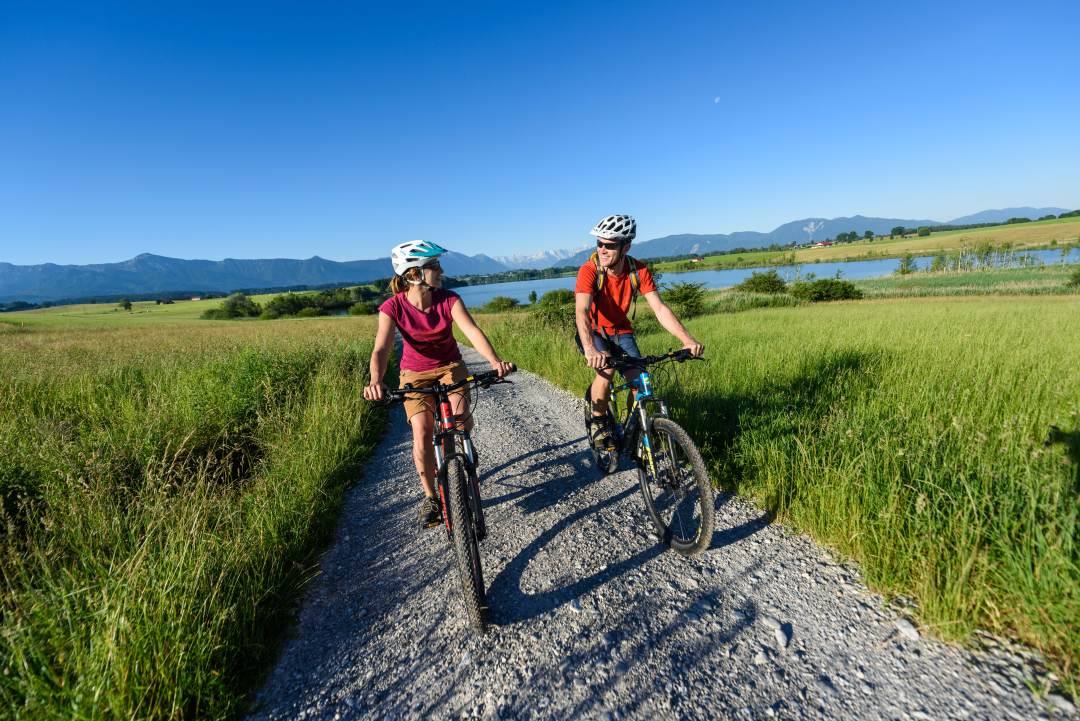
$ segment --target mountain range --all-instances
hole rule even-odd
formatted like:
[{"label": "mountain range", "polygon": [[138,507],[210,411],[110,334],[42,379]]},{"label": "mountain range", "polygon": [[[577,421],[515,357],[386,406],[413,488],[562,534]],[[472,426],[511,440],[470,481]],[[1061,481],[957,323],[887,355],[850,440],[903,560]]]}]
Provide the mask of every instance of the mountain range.
[{"label": "mountain range", "polygon": [[[0,262],[0,303],[19,301],[38,303],[67,299],[190,292],[228,292],[232,290],[361,283],[387,277],[390,272],[389,258],[340,262],[314,256],[307,259],[227,259],[219,261],[175,259],[151,254],[143,254],[122,262],[85,265],[59,265],[51,263],[23,266]],[[937,221],[855,216],[829,219],[808,218],[783,224],[770,232],[741,231],[728,234],[678,234],[634,243],[632,254],[640,259],[785,245],[829,238],[845,232],[887,234],[895,226],[909,227],[1003,222],[1012,217],[1036,218],[1063,213],[1067,209],[1022,207],[988,210],[942,223]],[[532,269],[580,265],[594,250],[590,245],[566,250],[543,251],[527,255],[492,257],[483,254],[471,256],[453,252],[442,257],[442,263],[449,276],[480,275],[522,268]],[[805,229],[812,221],[817,226],[812,236]]]}]

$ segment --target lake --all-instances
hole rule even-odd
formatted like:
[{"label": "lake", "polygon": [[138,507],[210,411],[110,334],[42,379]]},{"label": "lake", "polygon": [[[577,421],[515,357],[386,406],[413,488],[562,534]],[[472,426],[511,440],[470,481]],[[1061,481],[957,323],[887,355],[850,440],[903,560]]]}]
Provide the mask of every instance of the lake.
[{"label": "lake", "polygon": [[[739,284],[753,273],[774,269],[789,282],[812,273],[818,278],[834,277],[839,270],[842,279],[858,280],[890,276],[899,267],[900,258],[810,263],[791,266],[774,266],[720,270],[694,271],[664,274],[660,284],[685,282],[704,283],[707,288],[714,289],[727,288]],[[478,307],[498,296],[514,298],[527,304],[530,292],[535,291],[538,297],[551,290],[560,289],[574,289],[575,277],[564,277],[461,287],[454,289],[470,307]],[[1061,250],[1034,250],[1016,254],[1015,258],[1030,257],[1035,264],[1053,264],[1062,262]],[[915,258],[917,267],[921,269],[928,268],[933,259],[932,255]],[[1072,248],[1067,258],[1068,263],[1080,263],[1080,249]]]}]

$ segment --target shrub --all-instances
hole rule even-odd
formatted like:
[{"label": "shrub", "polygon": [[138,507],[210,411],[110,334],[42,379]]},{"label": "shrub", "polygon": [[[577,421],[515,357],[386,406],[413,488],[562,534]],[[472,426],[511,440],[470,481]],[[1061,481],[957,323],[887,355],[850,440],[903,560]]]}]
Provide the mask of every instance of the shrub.
[{"label": "shrub", "polygon": [[127,299],[123,299],[118,303],[118,307],[126,311],[130,311],[132,307],[131,301]]},{"label": "shrub", "polygon": [[1080,288],[1080,267],[1077,267],[1073,272],[1066,286]]},{"label": "shrub", "polygon": [[674,283],[663,294],[665,302],[672,308],[676,315],[685,318],[691,318],[702,314],[705,310],[705,283]]},{"label": "shrub", "polygon": [[895,272],[896,274],[903,275],[907,275],[916,271],[917,269],[914,257],[911,253],[905,253],[902,257],[899,265]]},{"label": "shrub", "polygon": [[224,300],[221,307],[234,317],[255,317],[261,313],[261,306],[243,293],[233,293]]},{"label": "shrub", "polygon": [[855,285],[848,281],[831,278],[815,280],[811,282],[803,282],[795,283],[791,289],[791,294],[799,299],[814,302],[857,299],[862,299],[863,293]]},{"label": "shrub", "polygon": [[786,282],[782,279],[777,271],[775,269],[765,272],[755,272],[748,278],[736,286],[736,290],[745,292],[762,293],[783,293],[788,291]]},{"label": "shrub", "polygon": [[930,235],[930,228],[925,226],[917,228],[917,237],[926,237]]},{"label": "shrub", "polygon": [[205,310],[200,316],[201,319],[214,320],[229,320],[235,318],[222,308],[219,307]]},{"label": "shrub", "polygon": [[297,318],[310,318],[325,315],[325,311],[323,309],[315,307],[306,307],[301,309],[295,314]]},{"label": "shrub", "polygon": [[512,310],[519,307],[520,303],[517,299],[505,296],[495,296],[490,301],[480,309],[485,312],[504,312]]},{"label": "shrub", "polygon": [[534,312],[539,320],[548,325],[559,327],[574,327],[575,301],[574,293],[567,289],[556,289],[542,295],[534,306]]},{"label": "shrub", "polygon": [[349,307],[349,314],[355,316],[363,316],[375,314],[378,310],[378,303],[374,301],[360,301],[355,303]]}]

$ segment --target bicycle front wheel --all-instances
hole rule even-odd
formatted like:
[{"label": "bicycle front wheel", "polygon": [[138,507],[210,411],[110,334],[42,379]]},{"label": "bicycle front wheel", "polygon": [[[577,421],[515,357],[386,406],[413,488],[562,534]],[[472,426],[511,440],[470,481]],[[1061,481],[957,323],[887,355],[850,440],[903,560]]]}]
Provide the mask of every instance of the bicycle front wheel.
[{"label": "bicycle front wheel", "polygon": [[700,453],[688,435],[677,423],[665,418],[652,419],[648,436],[652,454],[652,463],[647,462],[644,433],[639,441],[639,482],[647,510],[662,541],[682,556],[692,556],[708,548],[712,539],[714,524],[714,493]]},{"label": "bicycle front wheel", "polygon": [[451,518],[451,535],[463,591],[463,597],[469,622],[480,634],[486,630],[486,604],[484,583],[475,525],[470,506],[468,490],[468,478],[460,457],[454,456],[448,459],[446,468]]}]

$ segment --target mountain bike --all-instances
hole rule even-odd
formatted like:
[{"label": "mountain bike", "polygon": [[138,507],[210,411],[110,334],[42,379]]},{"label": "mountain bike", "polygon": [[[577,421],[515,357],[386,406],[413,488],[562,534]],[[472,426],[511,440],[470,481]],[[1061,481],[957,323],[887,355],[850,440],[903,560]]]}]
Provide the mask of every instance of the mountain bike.
[{"label": "mountain bike", "polygon": [[[614,449],[598,448],[591,432],[592,416],[591,387],[585,392],[585,414],[586,432],[595,465],[604,474],[615,472],[621,455],[628,457],[637,468],[639,485],[647,511],[662,542],[681,555],[692,556],[704,551],[711,542],[714,524],[714,496],[712,486],[699,451],[685,430],[669,418],[667,403],[654,392],[654,380],[646,368],[653,366],[655,370],[668,363],[696,360],[686,348],[658,356],[633,358],[612,343],[607,365],[624,377],[624,382],[612,388],[607,421],[614,438]],[[617,395],[626,390],[625,412],[619,421]],[[625,374],[637,370],[637,377],[626,381]]]},{"label": "mountain bike", "polygon": [[495,370],[470,375],[459,382],[421,387],[406,386],[400,389],[388,389],[386,404],[403,400],[411,394],[428,394],[434,396],[437,409],[432,439],[434,446],[437,473],[436,480],[443,517],[450,543],[454,551],[461,581],[464,600],[470,624],[481,634],[486,630],[487,601],[478,544],[487,534],[479,487],[476,450],[463,420],[454,415],[449,394],[462,388],[477,389],[510,382],[498,376]]}]

